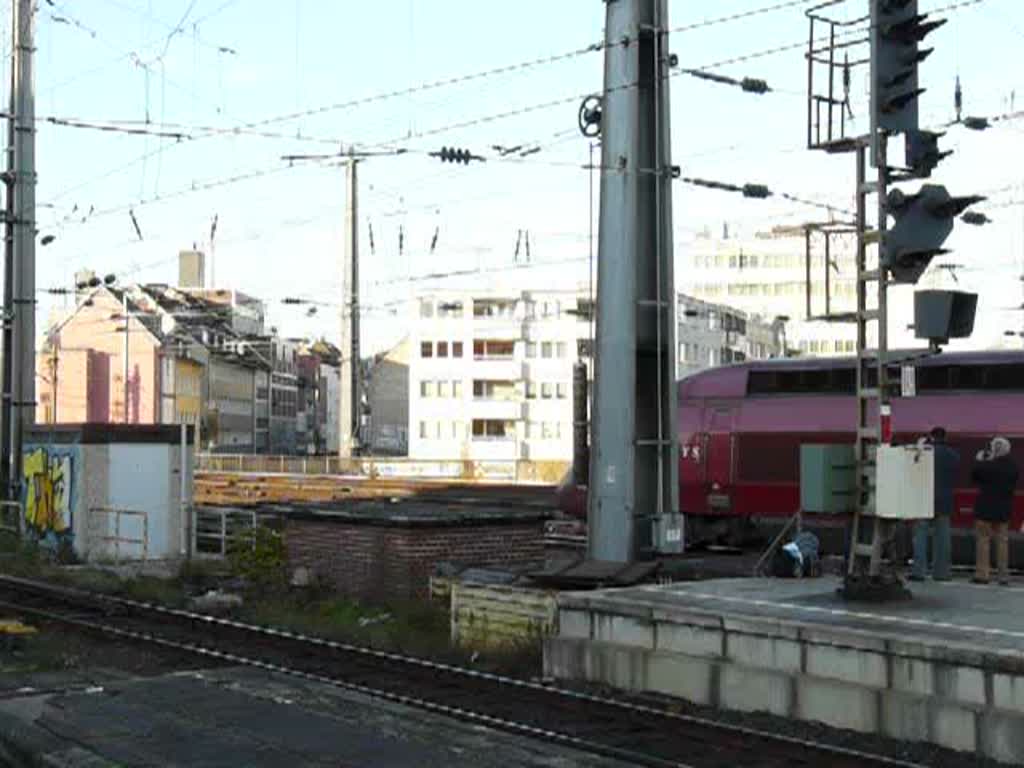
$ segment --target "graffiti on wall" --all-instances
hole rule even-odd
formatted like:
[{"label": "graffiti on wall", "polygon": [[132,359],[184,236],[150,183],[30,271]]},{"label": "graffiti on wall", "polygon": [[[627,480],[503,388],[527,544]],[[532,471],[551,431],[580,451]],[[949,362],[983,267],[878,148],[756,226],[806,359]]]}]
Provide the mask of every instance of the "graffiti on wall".
[{"label": "graffiti on wall", "polygon": [[74,494],[75,449],[64,447],[31,447],[24,455],[24,486],[23,496],[25,520],[28,528],[41,541],[56,545],[71,537]]}]

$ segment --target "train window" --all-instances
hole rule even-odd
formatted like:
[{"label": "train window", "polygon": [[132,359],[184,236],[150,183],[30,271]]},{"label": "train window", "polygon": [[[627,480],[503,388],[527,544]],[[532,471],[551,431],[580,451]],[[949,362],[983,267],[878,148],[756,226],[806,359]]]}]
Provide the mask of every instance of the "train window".
[{"label": "train window", "polygon": [[989,366],[984,369],[985,375],[984,388],[999,390],[1024,390],[1024,365],[999,365]]},{"label": "train window", "polygon": [[950,388],[950,366],[924,366],[918,368],[916,372],[916,385],[918,390],[925,391],[946,390]]},{"label": "train window", "polygon": [[748,375],[748,395],[789,394],[852,394],[855,386],[855,371],[851,368],[829,369],[816,369],[779,371],[751,371]]},{"label": "train window", "polygon": [[965,390],[975,390],[983,388],[983,369],[979,367],[969,366],[951,366],[950,384],[952,389]]},{"label": "train window", "polygon": [[[935,392],[958,390],[1024,391],[1024,364],[998,364],[989,366],[971,365],[925,365],[917,368],[916,383],[918,392]],[[755,370],[748,373],[748,395],[820,394],[824,395],[853,394],[856,386],[856,371],[853,367],[793,370]],[[888,368],[889,385],[898,386],[901,374],[900,366],[894,365]],[[877,368],[868,367],[866,387],[877,388]]]},{"label": "train window", "polygon": [[848,393],[854,393],[856,386],[856,370],[851,368],[832,369],[832,391]]}]

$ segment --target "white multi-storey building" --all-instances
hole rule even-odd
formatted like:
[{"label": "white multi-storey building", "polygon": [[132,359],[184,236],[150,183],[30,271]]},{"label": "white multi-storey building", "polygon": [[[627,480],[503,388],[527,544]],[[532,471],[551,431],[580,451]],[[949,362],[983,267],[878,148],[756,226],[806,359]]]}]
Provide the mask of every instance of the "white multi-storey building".
[{"label": "white multi-storey building", "polygon": [[[586,289],[575,291],[533,290],[442,292],[421,295],[413,302],[409,367],[409,457],[426,459],[565,461],[572,457],[572,367],[576,361],[586,362],[591,377],[592,304]],[[783,328],[730,308],[681,295],[677,297],[678,377],[715,365],[781,355]]]},{"label": "white multi-storey building", "polygon": [[565,460],[572,455],[572,366],[579,359],[589,359],[589,301],[585,292],[555,291],[440,292],[421,296],[413,303],[412,344],[409,373],[409,455],[413,458],[484,460]]}]

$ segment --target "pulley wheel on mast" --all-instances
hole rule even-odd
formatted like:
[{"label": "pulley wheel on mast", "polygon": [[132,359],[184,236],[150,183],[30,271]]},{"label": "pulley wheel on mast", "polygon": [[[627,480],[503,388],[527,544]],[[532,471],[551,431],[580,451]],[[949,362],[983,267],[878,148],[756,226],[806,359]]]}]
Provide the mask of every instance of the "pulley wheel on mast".
[{"label": "pulley wheel on mast", "polygon": [[585,137],[594,138],[601,134],[602,100],[600,96],[596,95],[592,95],[585,98],[580,105],[578,117],[578,122],[581,132]]}]

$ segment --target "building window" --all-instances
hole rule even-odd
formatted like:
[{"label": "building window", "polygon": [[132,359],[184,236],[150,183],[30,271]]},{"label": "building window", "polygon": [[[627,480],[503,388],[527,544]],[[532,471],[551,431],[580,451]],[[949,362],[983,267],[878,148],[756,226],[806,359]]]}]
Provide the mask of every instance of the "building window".
[{"label": "building window", "polygon": [[420,299],[420,318],[432,318],[434,314],[434,306],[432,300],[424,299]]},{"label": "building window", "polygon": [[431,358],[433,355],[433,346],[432,342],[426,341],[421,342],[421,349],[420,353],[422,358]]},{"label": "building window", "polygon": [[434,381],[420,381],[420,393],[422,398],[430,398],[434,397],[435,388],[434,387]]},{"label": "building window", "polygon": [[439,398],[450,398],[450,381],[439,381],[437,393]]},{"label": "building window", "polygon": [[481,340],[477,340],[473,342],[474,354],[474,359],[512,359],[514,356],[514,350],[515,346],[513,341]]},{"label": "building window", "polygon": [[592,345],[590,339],[577,339],[577,354],[579,358],[588,358],[592,357]]},{"label": "building window", "polygon": [[533,359],[537,357],[537,342],[528,341],[526,344],[526,358]]},{"label": "building window", "polygon": [[437,358],[448,358],[448,342],[444,341],[437,342]]},{"label": "building window", "polygon": [[552,342],[541,342],[541,357],[545,359],[550,359],[553,355],[553,346]]},{"label": "building window", "polygon": [[568,393],[567,383],[557,383],[556,388],[556,395],[557,399],[567,399]]},{"label": "building window", "polygon": [[428,435],[428,424],[424,421],[419,421],[419,435],[421,439],[427,439]]},{"label": "building window", "polygon": [[567,344],[564,342],[558,342],[556,345],[556,356],[560,359],[565,359],[567,356]]},{"label": "building window", "polygon": [[515,301],[505,300],[478,299],[473,302],[473,316],[479,318],[487,318],[510,317],[514,315]]},{"label": "building window", "polygon": [[527,381],[526,390],[526,395],[527,399],[537,399],[537,383],[532,381]]},{"label": "building window", "polygon": [[552,399],[552,394],[553,388],[551,382],[545,382],[541,384],[541,395],[542,399]]},{"label": "building window", "polygon": [[515,421],[491,419],[474,419],[472,422],[472,432],[474,440],[510,440],[515,438]]},{"label": "building window", "polygon": [[507,380],[479,380],[473,382],[473,394],[475,399],[503,401],[504,402],[512,401],[518,399],[515,382]]},{"label": "building window", "polygon": [[452,343],[452,358],[463,358],[463,344],[460,340]]},{"label": "building window", "polygon": [[535,302],[532,300],[524,300],[524,317],[527,319],[534,319],[536,315],[536,311]]},{"label": "building window", "polygon": [[452,301],[450,302],[442,302],[438,304],[437,313],[439,317],[463,317],[463,303],[460,301]]},{"label": "building window", "polygon": [[462,395],[462,390],[461,381],[452,381],[452,394],[453,398],[457,399],[461,399]]}]

